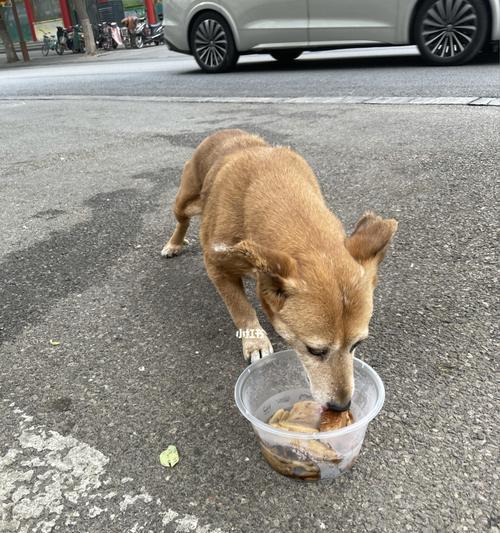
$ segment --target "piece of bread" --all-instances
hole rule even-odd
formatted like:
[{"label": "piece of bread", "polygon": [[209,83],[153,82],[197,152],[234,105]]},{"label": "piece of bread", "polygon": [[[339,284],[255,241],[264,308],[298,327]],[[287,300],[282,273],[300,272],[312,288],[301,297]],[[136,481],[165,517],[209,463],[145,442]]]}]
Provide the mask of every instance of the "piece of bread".
[{"label": "piece of bread", "polygon": [[313,401],[301,401],[294,404],[289,412],[281,408],[277,410],[273,416],[269,419],[268,424],[277,428],[295,432],[312,433],[317,432],[319,428],[321,413],[322,409],[321,405]]},{"label": "piece of bread", "polygon": [[328,410],[322,411],[320,422],[320,426],[319,428],[320,432],[331,431],[343,428],[353,423],[353,419],[351,411],[345,411],[339,412]]}]

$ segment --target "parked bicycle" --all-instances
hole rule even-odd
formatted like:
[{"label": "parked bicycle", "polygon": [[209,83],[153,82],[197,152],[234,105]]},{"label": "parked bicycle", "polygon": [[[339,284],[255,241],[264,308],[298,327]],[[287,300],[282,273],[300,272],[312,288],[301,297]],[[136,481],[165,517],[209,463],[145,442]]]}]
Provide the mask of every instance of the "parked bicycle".
[{"label": "parked bicycle", "polygon": [[111,50],[113,46],[113,41],[111,33],[111,29],[107,23],[103,22],[97,24],[97,34],[96,43],[97,47],[106,50]]},{"label": "parked bicycle", "polygon": [[57,37],[58,47],[56,51],[59,55],[63,54],[65,50],[69,50],[75,53],[81,53],[85,52],[84,37],[83,31],[79,25],[76,25],[65,28],[57,25]]},{"label": "parked bicycle", "polygon": [[43,41],[41,50],[43,55],[47,57],[51,49],[58,54],[59,54],[58,50],[59,44],[54,34],[50,34],[42,30],[43,34]]},{"label": "parked bicycle", "polygon": [[108,25],[109,29],[112,39],[112,48],[115,49],[119,46],[123,46],[123,40],[122,40],[120,28],[116,22],[108,22]]},{"label": "parked bicycle", "polygon": [[96,46],[103,49],[107,51],[114,49],[124,44],[121,31],[116,22],[102,22],[97,24],[95,28],[96,42]]},{"label": "parked bicycle", "polygon": [[85,45],[83,29],[80,25],[75,25],[69,30],[73,30],[68,34],[71,35],[72,45],[72,53],[85,53]]},{"label": "parked bicycle", "polygon": [[57,26],[57,42],[58,46],[56,50],[59,55],[63,54],[65,49],[71,50],[72,43],[68,36],[68,30],[61,26]]},{"label": "parked bicycle", "polygon": [[132,36],[131,32],[129,30],[126,26],[121,26],[120,29],[121,38],[125,48],[129,49],[133,47]]}]

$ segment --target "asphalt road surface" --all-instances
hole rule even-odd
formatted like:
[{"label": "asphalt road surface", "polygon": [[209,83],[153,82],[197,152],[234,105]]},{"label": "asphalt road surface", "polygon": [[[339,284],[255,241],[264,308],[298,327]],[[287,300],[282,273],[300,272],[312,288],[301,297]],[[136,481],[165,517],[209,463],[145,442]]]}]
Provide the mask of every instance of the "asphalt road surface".
[{"label": "asphalt road surface", "polygon": [[[278,533],[302,530],[306,532],[499,532],[498,485],[498,389],[493,376],[498,359],[496,201],[500,128],[498,108],[456,105],[359,105],[267,102],[204,103],[149,100],[143,98],[111,99],[85,96],[69,99],[0,98],[0,508],[0,532],[129,533]],[[370,338],[356,354],[375,368],[386,385],[386,402],[379,416],[370,424],[361,455],[352,471],[333,482],[301,483],[276,474],[262,458],[252,429],[233,404],[233,387],[245,365],[232,322],[205,272],[195,223],[189,231],[191,242],[182,256],[166,261],[159,253],[175,224],[170,209],[184,162],[206,134],[225,127],[239,127],[262,134],[273,143],[290,145],[304,155],[315,169],[328,203],[349,229],[367,208],[400,221],[397,235],[380,272]],[[79,84],[87,74],[92,88],[101,59],[114,70],[120,62],[109,55],[94,61],[66,58],[65,68],[45,65],[0,70],[0,94],[12,97],[17,91],[33,94],[45,83],[44,96],[61,84],[68,95],[77,92],[65,73],[79,68]],[[205,77],[193,71],[182,75],[186,59],[172,59],[168,76],[151,60],[152,75],[186,79],[182,92],[196,79],[222,92],[228,77]],[[454,96],[491,96],[491,65],[469,66],[474,89]],[[244,66],[236,75],[245,91],[264,79],[285,74]],[[159,465],[159,454],[170,444],[177,445],[181,461],[171,470]],[[101,76],[100,94],[108,94],[121,74]],[[288,85],[274,78],[276,94],[294,90],[293,78],[287,72]],[[349,69],[350,75],[377,78],[379,70]],[[286,348],[260,314],[276,350]],[[407,73],[409,90],[418,96],[418,78]],[[466,82],[463,69],[448,70]],[[323,88],[316,85],[305,94],[316,96]],[[383,69],[389,78],[397,74],[387,64]],[[325,68],[314,76],[336,75]],[[299,69],[299,78],[312,75]]]},{"label": "asphalt road surface", "polygon": [[368,97],[407,96],[500,97],[500,73],[498,55],[481,55],[473,64],[457,67],[433,67],[425,64],[414,46],[402,47],[336,51],[317,53],[306,53],[291,67],[280,66],[267,55],[242,56],[235,72],[215,76],[203,74],[191,57],[173,53],[162,46],[139,50],[119,50],[103,54],[93,60],[78,55],[50,56],[45,60],[38,50],[32,50],[33,64],[28,68],[0,66],[0,95],[58,95],[67,94],[145,96],[295,96],[359,96]]},{"label": "asphalt road surface", "polygon": [[[495,108],[412,106],[214,105],[136,102],[133,115],[155,120],[133,121],[123,111],[123,101],[14,101],[1,103],[1,277],[1,364],[0,501],[4,509],[2,531],[126,532],[303,531],[498,531],[497,470],[499,412],[493,375],[495,363],[495,201],[492,192],[498,169],[498,119]],[[401,221],[393,248],[382,268],[371,337],[358,353],[380,373],[388,391],[385,406],[368,431],[364,449],[353,471],[334,482],[305,484],[284,478],[270,469],[260,455],[252,430],[233,405],[233,385],[244,366],[239,344],[224,307],[205,274],[195,227],[186,254],[169,261],[158,255],[174,223],[167,209],[174,197],[181,168],[197,143],[212,130],[230,126],[260,132],[273,142],[291,145],[307,157],[317,172],[328,203],[349,227],[366,208]],[[181,461],[172,471],[159,466],[158,455],[169,443],[178,446]],[[284,347],[274,335],[275,349]]]}]

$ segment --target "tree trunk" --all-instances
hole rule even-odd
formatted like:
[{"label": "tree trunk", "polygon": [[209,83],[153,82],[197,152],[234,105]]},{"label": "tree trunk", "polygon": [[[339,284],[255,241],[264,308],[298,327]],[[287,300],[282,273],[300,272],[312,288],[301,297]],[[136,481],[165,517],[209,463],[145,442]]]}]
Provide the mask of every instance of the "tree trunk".
[{"label": "tree trunk", "polygon": [[93,29],[88,15],[86,7],[85,0],[75,0],[74,3],[82,29],[84,34],[85,44],[85,50],[88,55],[96,55],[97,50],[94,35]]},{"label": "tree trunk", "polygon": [[16,53],[12,40],[8,32],[3,14],[0,7],[0,38],[4,45],[6,51],[7,61],[9,63],[16,62],[19,60]]},{"label": "tree trunk", "polygon": [[81,22],[85,38],[85,49],[87,54],[92,55],[96,55],[97,50],[94,35],[93,29],[89,19],[87,18],[81,20]]}]

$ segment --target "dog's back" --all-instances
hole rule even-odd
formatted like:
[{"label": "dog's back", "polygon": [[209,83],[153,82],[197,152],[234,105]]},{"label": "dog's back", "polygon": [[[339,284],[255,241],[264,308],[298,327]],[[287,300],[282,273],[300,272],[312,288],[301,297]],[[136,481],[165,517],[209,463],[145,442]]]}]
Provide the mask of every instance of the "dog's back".
[{"label": "dog's back", "polygon": [[[209,246],[221,242],[230,245],[249,235],[267,245],[281,247],[292,250],[298,247],[308,249],[328,246],[332,235],[343,238],[341,224],[326,206],[317,180],[311,167],[299,154],[287,147],[270,145],[259,137],[239,130],[227,130],[211,136],[202,143],[191,160],[192,167],[202,181],[201,188],[201,212],[202,216],[201,239],[203,246]],[[313,234],[319,242],[310,241]]]},{"label": "dog's back", "polygon": [[195,174],[203,195],[209,190],[213,179],[216,175],[219,169],[223,166],[225,158],[239,151],[259,146],[268,146],[268,144],[259,136],[237,129],[230,129],[218,132],[206,138],[197,148],[190,162],[192,172]]}]

